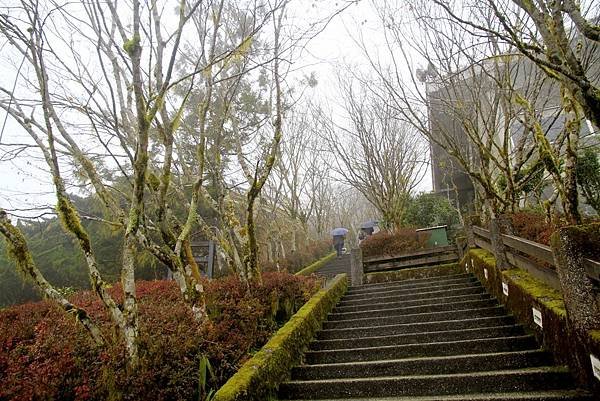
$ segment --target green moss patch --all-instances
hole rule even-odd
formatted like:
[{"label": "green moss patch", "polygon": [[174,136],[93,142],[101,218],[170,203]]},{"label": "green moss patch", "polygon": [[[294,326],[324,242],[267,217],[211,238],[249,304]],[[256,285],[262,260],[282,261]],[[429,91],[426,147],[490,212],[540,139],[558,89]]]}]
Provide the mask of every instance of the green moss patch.
[{"label": "green moss patch", "polygon": [[369,273],[365,275],[365,284],[383,283],[388,282],[433,277],[438,276],[458,274],[463,272],[457,263],[450,263],[452,264],[447,264],[429,267],[420,267],[388,272],[383,272]]},{"label": "green moss patch", "polygon": [[348,286],[348,281],[345,273],[335,277],[331,283],[312,297],[271,339],[264,347],[242,366],[239,371],[224,384],[215,395],[213,401],[263,401],[269,399],[275,392],[279,384],[288,378],[292,367],[300,362],[304,351],[319,329],[329,313],[345,293]]},{"label": "green moss patch", "polygon": [[503,272],[503,276],[509,278],[515,285],[520,287],[525,292],[532,296],[536,301],[545,306],[561,317],[566,317],[566,311],[562,294],[558,291],[535,278],[526,271],[519,269],[511,269]]},{"label": "green moss patch", "polygon": [[590,336],[594,343],[598,346],[600,346],[600,330],[591,330],[590,332]]},{"label": "green moss patch", "polygon": [[336,254],[337,253],[333,252],[329,254],[313,263],[299,271],[294,274],[297,275],[308,275],[313,273],[321,268],[328,262],[333,259],[336,255]]},{"label": "green moss patch", "polygon": [[[474,250],[470,250],[466,257],[471,257],[473,261],[474,272],[477,276],[481,275],[479,270],[484,267],[488,269],[489,276],[498,276],[503,282],[507,282],[512,287],[517,287],[523,294],[532,298],[536,303],[544,306],[561,318],[566,317],[566,311],[563,298],[562,293],[539,280],[523,269],[514,268],[500,272],[496,268],[496,263],[495,259],[491,253],[485,250],[479,249]],[[499,288],[492,287],[487,289],[496,296],[500,296],[501,292]],[[488,287],[501,283],[496,283],[491,280],[483,280],[493,283],[486,283]],[[466,264],[468,260],[464,260],[460,263]]]}]

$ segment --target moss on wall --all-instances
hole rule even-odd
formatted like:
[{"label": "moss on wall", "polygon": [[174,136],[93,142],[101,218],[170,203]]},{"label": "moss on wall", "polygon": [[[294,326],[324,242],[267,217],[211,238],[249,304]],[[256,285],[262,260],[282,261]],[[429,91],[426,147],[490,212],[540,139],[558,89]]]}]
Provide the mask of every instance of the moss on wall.
[{"label": "moss on wall", "polygon": [[[581,386],[586,384],[596,395],[600,395],[600,387],[595,379],[591,380],[591,367],[589,363],[589,352],[593,353],[600,357],[600,331],[590,333],[589,338],[578,341],[570,329],[562,294],[558,291],[542,282],[522,269],[511,269],[503,271],[498,270],[493,255],[485,250],[475,249],[469,251],[460,263],[461,267],[473,273],[486,288],[494,296],[501,302],[520,324],[535,335],[542,347],[552,353],[556,363],[568,365]],[[536,307],[542,314],[542,328],[534,323],[532,308]],[[502,293],[502,282],[508,285],[508,297]],[[577,372],[583,361],[587,372]],[[488,279],[485,278],[484,269],[488,269]]]},{"label": "moss on wall", "polygon": [[279,384],[288,378],[292,367],[299,363],[305,350],[314,337],[329,313],[345,293],[348,286],[348,281],[345,273],[335,277],[331,283],[312,297],[271,339],[263,348],[241,367],[236,374],[232,377],[218,390],[213,399],[215,401],[261,401],[268,400],[276,391]]},{"label": "moss on wall", "polygon": [[337,253],[333,252],[329,254],[313,263],[299,271],[294,274],[297,275],[308,275],[313,273],[321,268],[328,262],[333,259],[336,255],[336,254]]},{"label": "moss on wall", "polygon": [[420,267],[387,272],[383,272],[369,273],[365,275],[365,284],[383,283],[388,282],[424,278],[447,275],[457,274],[462,272],[460,266],[456,263],[455,263],[427,267]]}]

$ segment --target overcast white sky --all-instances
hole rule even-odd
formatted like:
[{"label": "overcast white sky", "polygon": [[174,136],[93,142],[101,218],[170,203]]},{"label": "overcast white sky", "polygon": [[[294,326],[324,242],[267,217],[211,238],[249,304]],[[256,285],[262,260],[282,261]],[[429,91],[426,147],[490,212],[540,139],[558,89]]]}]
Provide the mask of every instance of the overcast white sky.
[{"label": "overcast white sky", "polygon": [[[357,69],[368,71],[368,66],[363,54],[354,41],[361,33],[372,49],[376,50],[383,40],[377,17],[372,10],[372,6],[370,0],[362,0],[334,18],[323,32],[309,42],[306,48],[297,55],[292,70],[292,79],[298,79],[303,75],[308,75],[313,71],[316,75],[319,84],[311,91],[307,91],[305,95],[326,104],[333,110],[340,108],[337,98],[337,76],[342,65],[350,65]],[[19,158],[15,161],[0,160],[0,207],[12,210],[54,204],[55,200],[50,178],[42,164],[31,158],[27,159]],[[343,3],[325,0],[294,0],[290,13],[301,24],[305,24],[328,15]],[[4,53],[0,65],[0,85],[12,88],[20,58],[13,58]],[[1,143],[30,143],[28,136],[8,117]],[[432,182],[428,173],[419,190],[430,190]],[[0,111],[0,124],[4,123],[5,113]],[[35,152],[28,151],[32,156]]]}]

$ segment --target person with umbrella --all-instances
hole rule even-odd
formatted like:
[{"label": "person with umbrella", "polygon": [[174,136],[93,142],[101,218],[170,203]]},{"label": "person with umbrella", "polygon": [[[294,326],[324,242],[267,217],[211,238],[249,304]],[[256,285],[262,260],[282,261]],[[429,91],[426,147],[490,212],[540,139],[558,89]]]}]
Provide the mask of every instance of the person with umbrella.
[{"label": "person with umbrella", "polygon": [[358,235],[359,244],[369,236],[374,234],[375,230],[375,229],[378,225],[378,221],[374,220],[370,220],[362,224],[360,228],[359,237]]},{"label": "person with umbrella", "polygon": [[333,238],[333,244],[337,254],[337,257],[340,258],[342,254],[342,250],[344,246],[345,237],[349,230],[345,228],[339,227],[338,228],[334,228],[331,232],[331,234]]}]

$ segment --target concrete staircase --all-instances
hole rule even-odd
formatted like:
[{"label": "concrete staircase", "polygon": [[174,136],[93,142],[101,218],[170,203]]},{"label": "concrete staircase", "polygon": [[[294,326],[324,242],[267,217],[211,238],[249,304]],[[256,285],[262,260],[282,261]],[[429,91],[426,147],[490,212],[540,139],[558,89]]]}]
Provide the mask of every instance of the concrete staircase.
[{"label": "concrete staircase", "polygon": [[320,276],[328,278],[331,278],[341,273],[345,273],[350,277],[350,254],[344,254],[339,258],[335,257],[335,258],[331,260],[315,273]]},{"label": "concrete staircase", "polygon": [[572,378],[565,367],[555,366],[550,354],[539,349],[534,337],[526,333],[484,289],[474,276],[469,274],[454,275],[352,287],[330,315],[305,356],[303,365],[293,369],[291,380],[280,385],[279,400],[341,400],[364,401],[369,400],[390,401],[415,400],[419,401],[454,400],[592,400],[589,396],[575,389]]}]

